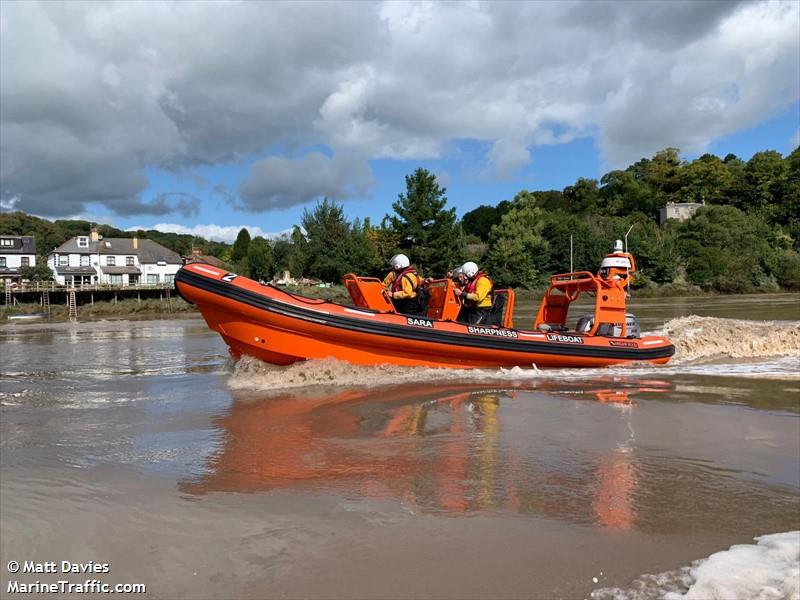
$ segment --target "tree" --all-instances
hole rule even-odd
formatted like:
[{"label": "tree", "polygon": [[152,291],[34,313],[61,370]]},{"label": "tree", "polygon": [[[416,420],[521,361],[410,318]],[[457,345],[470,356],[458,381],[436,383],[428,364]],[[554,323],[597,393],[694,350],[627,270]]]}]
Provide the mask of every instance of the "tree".
[{"label": "tree", "polygon": [[725,292],[741,293],[761,289],[776,289],[775,275],[778,261],[774,233],[759,215],[744,213],[732,206],[708,206],[699,210],[692,219],[682,224],[678,242],[681,254],[686,264],[688,281],[705,288]]},{"label": "tree", "polygon": [[250,232],[245,228],[241,228],[233,245],[230,258],[233,263],[238,263],[248,256],[248,250],[251,239]]},{"label": "tree", "polygon": [[593,179],[579,178],[574,185],[566,187],[563,192],[564,199],[570,211],[576,213],[595,212],[598,206],[599,194],[597,181]]},{"label": "tree", "polygon": [[599,258],[610,250],[608,241],[600,238],[589,224],[587,218],[559,211],[543,214],[544,225],[542,229],[542,235],[547,243],[547,252],[542,255],[541,270],[546,275],[570,271],[570,237],[572,237],[572,268],[576,271],[596,271],[599,264]]},{"label": "tree", "polygon": [[290,270],[289,262],[292,251],[292,242],[284,236],[274,241],[272,248],[273,262],[275,271],[280,272],[284,270]]},{"label": "tree", "polygon": [[605,214],[612,215],[622,215],[634,212],[641,212],[651,217],[655,216],[657,208],[656,203],[656,197],[648,187],[640,182],[631,171],[615,170],[604,175],[601,179],[602,186],[600,193],[602,200],[602,209]]},{"label": "tree", "polygon": [[351,228],[344,216],[343,206],[325,198],[322,202],[318,202],[313,211],[305,210],[302,219],[302,225],[306,232],[306,243],[304,249],[307,272],[310,276],[329,282],[340,281],[343,275],[351,270],[350,259],[349,255]]},{"label": "tree", "polygon": [[376,274],[381,270],[385,270],[385,263],[380,259],[376,246],[371,242],[374,238],[370,234],[372,227],[368,218],[362,223],[356,218],[350,227],[350,232],[344,250],[348,261],[349,271],[363,275]]},{"label": "tree", "polygon": [[800,253],[790,250],[783,250],[779,255],[776,277],[779,284],[786,289],[796,290],[800,290]]},{"label": "tree", "polygon": [[530,194],[514,200],[512,209],[502,217],[501,222],[493,227],[490,235],[486,266],[490,276],[500,285],[520,286],[531,288],[540,283],[540,270],[546,259],[548,251],[548,245],[541,234],[544,224],[543,211],[535,205],[535,200]]},{"label": "tree", "polygon": [[307,248],[308,244],[307,240],[300,227],[295,226],[292,231],[290,238],[292,246],[287,259],[287,265],[291,273],[295,276],[301,276],[307,274],[306,270],[308,261],[308,252]]},{"label": "tree", "polygon": [[273,259],[271,247],[265,238],[258,236],[251,240],[248,247],[247,260],[250,278],[257,280],[271,280],[273,273]]},{"label": "tree", "polygon": [[734,179],[731,172],[726,164],[716,156],[707,153],[683,167],[680,172],[678,197],[684,202],[707,202],[713,204],[730,204],[729,196]]},{"label": "tree", "polygon": [[374,250],[376,257],[376,274],[387,269],[391,258],[396,252],[397,248],[400,247],[400,236],[391,226],[390,219],[387,215],[382,220],[380,225],[376,227],[370,226],[365,222],[365,235],[369,243]]},{"label": "tree", "polygon": [[762,211],[775,202],[775,193],[782,180],[786,176],[788,164],[783,159],[782,155],[775,151],[756,152],[747,163],[745,170],[745,177],[748,187],[748,210],[757,209]]},{"label": "tree", "polygon": [[53,278],[52,270],[45,264],[44,259],[39,262],[34,266],[24,266],[19,268],[19,274],[22,280],[37,281],[47,281]]},{"label": "tree", "polygon": [[487,241],[492,227],[500,222],[501,217],[509,210],[511,203],[507,201],[502,201],[496,206],[481,205],[471,211],[464,214],[461,222],[464,234],[477,236],[481,241]]},{"label": "tree", "polygon": [[800,146],[784,159],[786,167],[784,176],[777,181],[774,187],[773,202],[771,213],[772,222],[785,227],[790,231],[796,230],[797,234],[793,235],[796,246],[800,249]]},{"label": "tree", "polygon": [[392,204],[396,214],[390,220],[393,228],[399,236],[400,247],[410,258],[417,268],[429,274],[442,274],[460,262],[463,252],[454,209],[444,209],[447,203],[446,190],[438,185],[435,175],[423,168],[419,168],[412,174],[406,176],[406,195],[398,194],[398,200]]}]

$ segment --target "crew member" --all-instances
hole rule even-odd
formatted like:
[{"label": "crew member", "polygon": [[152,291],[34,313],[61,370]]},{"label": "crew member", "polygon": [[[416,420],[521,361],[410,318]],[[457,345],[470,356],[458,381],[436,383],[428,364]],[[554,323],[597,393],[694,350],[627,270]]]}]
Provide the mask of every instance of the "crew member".
[{"label": "crew member", "polygon": [[405,314],[419,314],[420,310],[419,299],[419,289],[421,280],[414,267],[410,265],[409,258],[403,254],[399,254],[392,257],[390,261],[392,269],[385,278],[383,284],[390,296],[396,311]]},{"label": "crew member", "polygon": [[476,263],[470,261],[464,264],[461,269],[465,284],[463,288],[456,287],[454,294],[462,299],[462,308],[457,319],[460,322],[471,324],[479,324],[487,318],[491,310],[492,304],[492,294],[493,284],[485,272],[481,271]]}]

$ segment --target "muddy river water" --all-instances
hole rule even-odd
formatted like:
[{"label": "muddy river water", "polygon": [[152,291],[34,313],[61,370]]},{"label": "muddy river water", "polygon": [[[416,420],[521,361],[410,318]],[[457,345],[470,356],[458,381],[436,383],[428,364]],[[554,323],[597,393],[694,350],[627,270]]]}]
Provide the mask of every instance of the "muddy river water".
[{"label": "muddy river water", "polygon": [[645,330],[665,329],[678,345],[677,359],[665,367],[638,366],[590,371],[563,370],[445,371],[391,367],[359,368],[326,360],[277,369],[247,359],[232,365],[223,342],[200,319],[2,326],[0,335],[0,596],[11,598],[53,582],[143,584],[151,598],[642,598],[705,597],[698,585],[723,585],[724,597],[753,597],[748,585],[766,573],[768,598],[793,598],[800,589],[800,407],[800,296],[775,296],[637,300],[632,304]]}]

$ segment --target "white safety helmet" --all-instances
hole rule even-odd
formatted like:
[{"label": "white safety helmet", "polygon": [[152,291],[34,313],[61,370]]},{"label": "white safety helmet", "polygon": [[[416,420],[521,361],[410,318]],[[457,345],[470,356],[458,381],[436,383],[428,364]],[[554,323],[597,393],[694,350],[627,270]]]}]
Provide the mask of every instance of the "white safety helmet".
[{"label": "white safety helmet", "polygon": [[409,267],[410,263],[409,259],[406,255],[402,254],[397,254],[390,259],[390,264],[394,270],[400,270]]},{"label": "white safety helmet", "polygon": [[478,265],[474,262],[470,261],[462,264],[461,270],[465,276],[469,279],[475,276],[478,272]]}]

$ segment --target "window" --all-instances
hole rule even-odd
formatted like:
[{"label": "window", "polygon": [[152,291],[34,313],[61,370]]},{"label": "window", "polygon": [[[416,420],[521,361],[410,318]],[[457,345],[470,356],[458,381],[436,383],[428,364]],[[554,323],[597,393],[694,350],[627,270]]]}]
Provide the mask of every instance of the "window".
[{"label": "window", "polygon": [[159,266],[166,266],[166,261],[158,261],[157,264]]},{"label": "window", "polygon": [[106,266],[115,266],[115,256],[107,256],[106,259]]},{"label": "window", "polygon": [[14,245],[13,240],[9,239],[0,239],[0,246],[8,247],[12,247]]},{"label": "window", "polygon": [[134,266],[134,257],[132,256],[127,256],[126,259],[126,266]]},{"label": "window", "polygon": [[110,274],[109,279],[110,284],[115,285],[122,285],[122,275],[111,275]]},{"label": "window", "polygon": [[21,265],[22,267],[26,267],[30,266],[30,258],[26,256],[21,258]]},{"label": "window", "polygon": [[165,274],[164,277],[164,283],[166,284],[173,285],[174,283],[174,274]]},{"label": "window", "polygon": [[81,248],[88,248],[89,242],[89,238],[84,236],[82,236],[77,238],[77,246]]},{"label": "window", "polygon": [[6,257],[0,257],[0,267],[6,267]]},{"label": "window", "polygon": [[69,262],[69,258],[68,255],[59,255],[58,260],[58,265],[61,266],[68,266]]},{"label": "window", "polygon": [[82,267],[86,267],[90,266],[90,259],[89,255],[81,255],[80,258],[80,266]]},{"label": "window", "polygon": [[159,282],[159,275],[157,274],[148,274],[147,277],[147,283],[150,284],[158,284]]}]

